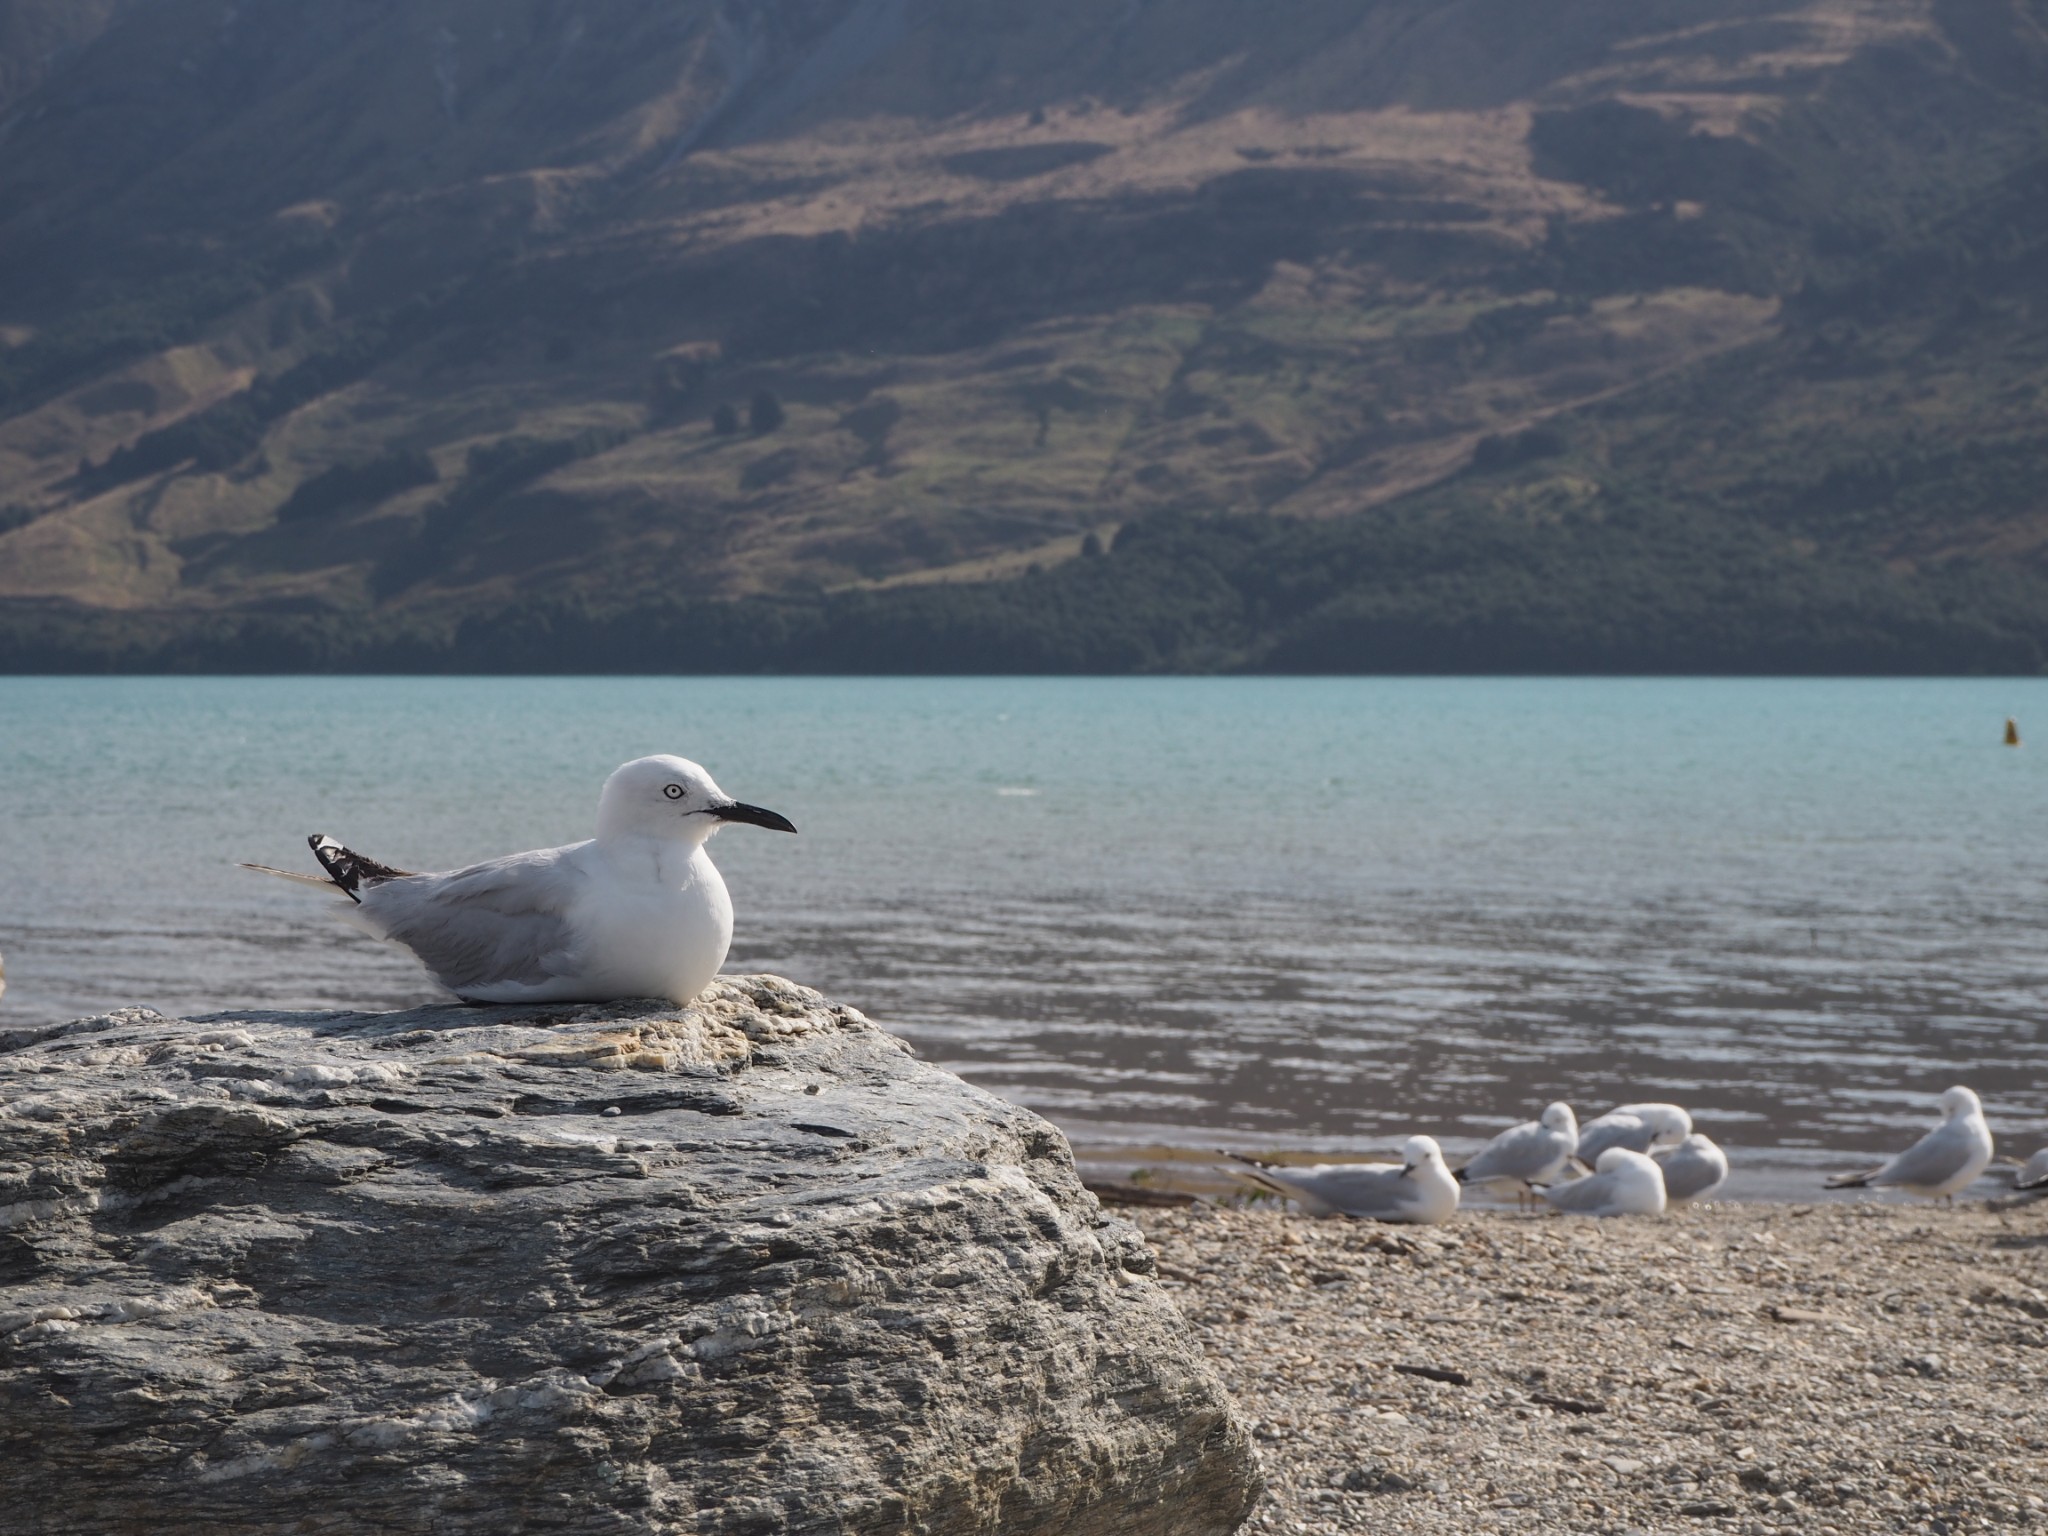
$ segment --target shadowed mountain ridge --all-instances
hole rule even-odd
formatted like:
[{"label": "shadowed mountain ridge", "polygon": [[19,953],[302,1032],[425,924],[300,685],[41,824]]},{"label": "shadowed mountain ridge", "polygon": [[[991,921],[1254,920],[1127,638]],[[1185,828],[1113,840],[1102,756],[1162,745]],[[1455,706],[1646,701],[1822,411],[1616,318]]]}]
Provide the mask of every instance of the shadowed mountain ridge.
[{"label": "shadowed mountain ridge", "polygon": [[1964,558],[2033,578],[2042,539],[2043,175],[2048,173],[2048,8],[2034,0],[1702,4],[1294,3],[1254,11],[1213,0],[1026,9],[962,0],[795,0],[751,6],[630,0],[218,5],[12,2],[0,12],[0,589],[21,613],[307,613],[393,633],[546,598],[621,605],[1011,578],[1073,558],[1086,534],[1154,516],[1486,517],[1540,529],[1641,507],[1764,529],[1791,559],[1887,563],[1903,578]]}]

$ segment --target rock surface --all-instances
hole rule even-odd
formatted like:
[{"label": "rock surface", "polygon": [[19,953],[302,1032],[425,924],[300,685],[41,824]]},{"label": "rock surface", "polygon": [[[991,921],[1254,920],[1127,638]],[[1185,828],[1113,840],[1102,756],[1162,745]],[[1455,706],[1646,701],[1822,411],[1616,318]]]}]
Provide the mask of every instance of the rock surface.
[{"label": "rock surface", "polygon": [[1158,1281],[1142,1238],[1083,1192],[1063,1138],[1041,1120],[924,1064],[858,1014],[775,977],[725,979],[688,1011],[627,1005],[424,1009],[392,1014],[245,1013],[183,1022],[138,1009],[0,1038],[0,1526],[18,1533],[347,1532],[1043,1533],[1198,1536],[1235,1530],[1258,1494],[1250,1439]]}]

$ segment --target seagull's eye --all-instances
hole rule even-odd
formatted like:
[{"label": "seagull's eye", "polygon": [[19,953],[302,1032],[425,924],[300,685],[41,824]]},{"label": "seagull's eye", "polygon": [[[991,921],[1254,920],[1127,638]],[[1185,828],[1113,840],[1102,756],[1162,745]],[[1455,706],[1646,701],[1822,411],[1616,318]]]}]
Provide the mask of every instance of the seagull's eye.
[{"label": "seagull's eye", "polygon": [[665,796],[671,800],[680,800],[686,792],[683,785],[672,783],[665,786],[663,792]]}]

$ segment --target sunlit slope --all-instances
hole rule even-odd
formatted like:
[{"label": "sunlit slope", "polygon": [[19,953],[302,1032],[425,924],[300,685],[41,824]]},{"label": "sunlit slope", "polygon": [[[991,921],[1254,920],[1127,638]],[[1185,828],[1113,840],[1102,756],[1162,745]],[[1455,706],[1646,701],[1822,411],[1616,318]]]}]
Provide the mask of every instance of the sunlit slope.
[{"label": "sunlit slope", "polygon": [[[1071,556],[1083,534],[1163,511],[1347,518],[1415,505],[1598,520],[1621,491],[1763,518],[1795,540],[1915,562],[1968,553],[2032,562],[2043,532],[2036,434],[2044,360],[2037,186],[2048,151],[2048,51],[2040,5],[1978,0],[1663,5],[1632,3],[1011,4],[892,0],[730,6],[654,1],[119,6],[0,9],[0,597],[122,608],[490,609],[537,594],[780,593],[1010,571]],[[767,392],[780,422],[749,431],[749,402]]]}]

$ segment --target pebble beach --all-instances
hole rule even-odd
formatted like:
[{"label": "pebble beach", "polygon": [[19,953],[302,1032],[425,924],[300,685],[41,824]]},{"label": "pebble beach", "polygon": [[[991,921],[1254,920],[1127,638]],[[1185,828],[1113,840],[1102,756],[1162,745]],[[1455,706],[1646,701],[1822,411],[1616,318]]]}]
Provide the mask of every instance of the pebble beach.
[{"label": "pebble beach", "polygon": [[1247,1530],[1295,1533],[1741,1533],[1745,1536],[2048,1529],[2048,1200],[1974,1201],[1948,1209],[1877,1202],[1814,1205],[1722,1204],[1609,1221],[1485,1210],[1464,1212],[1442,1228],[1407,1228],[1212,1205],[1125,1210],[1152,1242],[1161,1276],[1248,1418],[1254,1420],[1269,1490]]}]

